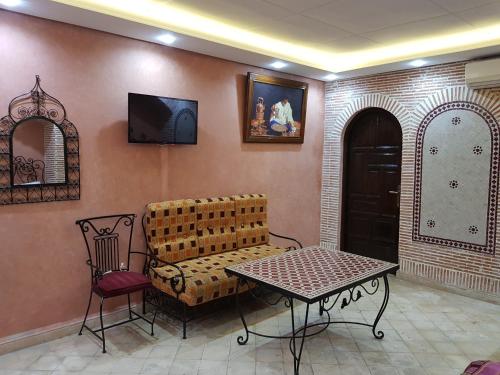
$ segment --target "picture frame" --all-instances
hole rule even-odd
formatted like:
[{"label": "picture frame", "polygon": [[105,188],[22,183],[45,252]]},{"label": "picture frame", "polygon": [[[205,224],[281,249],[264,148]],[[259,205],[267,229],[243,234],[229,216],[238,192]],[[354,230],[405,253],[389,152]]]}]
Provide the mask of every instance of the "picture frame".
[{"label": "picture frame", "polygon": [[297,143],[302,144],[304,140],[308,86],[308,83],[248,72],[247,77],[246,110],[244,122],[244,142],[261,143]]}]

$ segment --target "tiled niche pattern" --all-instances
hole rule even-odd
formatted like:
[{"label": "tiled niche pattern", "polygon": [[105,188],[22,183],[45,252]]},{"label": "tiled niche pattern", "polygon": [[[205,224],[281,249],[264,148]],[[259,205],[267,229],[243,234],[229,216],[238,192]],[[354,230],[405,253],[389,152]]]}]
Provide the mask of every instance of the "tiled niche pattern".
[{"label": "tiled niche pattern", "polygon": [[[493,294],[500,294],[500,261],[497,257],[430,243],[417,242],[412,239],[413,221],[415,144],[418,126],[430,111],[442,104],[458,100],[476,103],[487,109],[498,121],[500,117],[500,89],[470,90],[464,86],[464,63],[454,63],[345,80],[326,84],[325,101],[325,135],[321,207],[321,245],[333,249],[339,247],[341,214],[342,158],[342,143],[345,126],[358,111],[370,107],[384,108],[396,116],[402,127],[403,137],[399,255],[402,273],[424,278],[452,286]],[[496,242],[499,238],[497,225],[496,230]]]},{"label": "tiled niche pattern", "polygon": [[443,104],[435,108],[428,113],[418,127],[415,152],[416,157],[415,164],[414,208],[413,240],[421,241],[494,255],[495,251],[499,155],[499,133],[498,124],[491,113],[484,108],[471,102],[456,101]]}]

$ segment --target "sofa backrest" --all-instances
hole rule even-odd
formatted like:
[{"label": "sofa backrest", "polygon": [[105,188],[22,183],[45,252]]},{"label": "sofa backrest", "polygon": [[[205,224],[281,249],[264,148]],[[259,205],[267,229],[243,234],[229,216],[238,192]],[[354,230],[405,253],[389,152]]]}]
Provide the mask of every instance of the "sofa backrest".
[{"label": "sofa backrest", "polygon": [[194,200],[190,199],[183,200],[167,201],[147,204],[146,213],[146,239],[150,248],[160,259],[170,262],[176,262],[192,258],[198,257],[199,253],[196,229],[196,204]]},{"label": "sofa backrest", "polygon": [[196,224],[199,248],[199,255],[203,256],[237,249],[235,203],[232,197],[222,197],[220,198],[215,198],[199,199],[195,200],[196,204]]},{"label": "sofa backrest", "polygon": [[195,200],[190,199],[152,203],[147,204],[145,229],[147,244],[160,259],[170,262],[178,262],[184,260],[267,243],[269,239],[269,232],[267,220],[267,197],[263,194],[248,194],[229,197],[199,199]]},{"label": "sofa backrest", "polygon": [[240,248],[259,245],[268,243],[269,239],[269,230],[267,220],[267,197],[263,194],[247,194],[245,195],[237,195],[233,196],[235,202],[236,216],[236,232],[238,248]]}]

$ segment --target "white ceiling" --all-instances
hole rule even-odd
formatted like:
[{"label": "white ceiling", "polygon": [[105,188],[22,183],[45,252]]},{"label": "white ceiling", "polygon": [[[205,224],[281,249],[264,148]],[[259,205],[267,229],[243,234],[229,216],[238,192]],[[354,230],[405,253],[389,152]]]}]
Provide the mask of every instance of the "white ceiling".
[{"label": "white ceiling", "polygon": [[[334,53],[351,53],[434,36],[473,30],[477,28],[500,23],[500,0],[160,0],[165,3],[178,6],[220,21],[281,40]],[[131,37],[154,42],[161,29],[143,24],[122,19],[47,0],[23,0],[23,4],[15,8],[0,7],[11,10]],[[181,34],[173,47],[180,48],[268,68],[273,59],[271,54],[265,55]],[[485,47],[426,57],[430,64],[476,58],[500,54],[500,45]],[[349,77],[408,68],[407,60],[342,72],[339,77]],[[291,63],[283,70],[313,78],[322,79],[327,72],[310,66]]]},{"label": "white ceiling", "polygon": [[500,22],[500,0],[250,0],[162,0],[167,2],[179,4],[210,16],[221,18],[230,23],[241,25],[250,30],[263,32],[300,43],[313,44],[321,48],[338,51],[352,51],[369,47],[376,47],[382,44],[431,36],[435,34],[469,30],[475,27]]}]

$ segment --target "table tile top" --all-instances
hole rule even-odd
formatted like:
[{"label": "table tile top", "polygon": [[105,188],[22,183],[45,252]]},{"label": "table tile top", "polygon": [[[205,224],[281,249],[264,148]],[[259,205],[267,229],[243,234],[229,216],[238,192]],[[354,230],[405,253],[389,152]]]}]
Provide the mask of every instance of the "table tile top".
[{"label": "table tile top", "polygon": [[333,251],[314,246],[292,251],[278,255],[247,262],[225,268],[228,272],[237,276],[247,277],[256,281],[276,287],[284,291],[289,292],[305,300],[310,300],[329,293],[333,294],[337,290],[393,269],[397,269],[398,265],[370,258],[339,251]]}]

